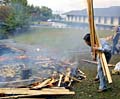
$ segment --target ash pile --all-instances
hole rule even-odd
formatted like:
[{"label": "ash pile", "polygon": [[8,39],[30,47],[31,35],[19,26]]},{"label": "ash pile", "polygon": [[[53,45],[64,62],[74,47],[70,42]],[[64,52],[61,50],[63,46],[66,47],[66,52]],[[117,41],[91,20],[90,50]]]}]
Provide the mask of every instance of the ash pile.
[{"label": "ash pile", "polygon": [[76,81],[79,82],[87,77],[85,75],[78,67],[78,66],[77,62],[72,62],[68,59],[62,61],[56,58],[49,50],[45,48],[41,48],[37,46],[30,45],[20,44],[13,42],[7,43],[9,42],[2,42],[2,44],[0,46],[0,87],[3,88],[24,88],[37,89],[55,87],[62,87],[69,88],[72,84],[72,83]]}]

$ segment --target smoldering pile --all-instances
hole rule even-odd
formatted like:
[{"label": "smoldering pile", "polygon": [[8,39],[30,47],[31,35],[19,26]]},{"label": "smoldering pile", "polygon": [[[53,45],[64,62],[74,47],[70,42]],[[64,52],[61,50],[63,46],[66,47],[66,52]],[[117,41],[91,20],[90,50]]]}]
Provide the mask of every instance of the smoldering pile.
[{"label": "smoldering pile", "polygon": [[[12,53],[10,52],[6,54],[6,53],[1,55],[0,58],[1,64],[0,62],[1,67],[0,72],[0,87],[29,87],[34,89],[38,89],[47,86],[66,86],[66,87],[70,86],[73,81],[79,81],[86,78],[85,74],[78,68],[78,64],[76,62],[72,62],[68,59],[62,61],[55,58],[49,57],[45,51],[43,55],[43,51],[39,48],[34,47],[36,46],[30,46],[22,45],[22,48],[18,47],[18,44],[12,44],[11,46],[9,43],[9,46],[6,44],[8,50],[8,47],[11,51],[12,49]],[[17,45],[17,47],[15,46]],[[26,47],[23,47],[24,46]]]},{"label": "smoldering pile", "polygon": [[85,75],[78,67],[78,65],[76,61],[72,61],[68,58],[67,58],[63,60],[61,56],[61,58],[54,54],[55,53],[50,51],[46,48],[40,47],[34,45],[18,44],[20,43],[11,42],[7,42],[3,43],[3,41],[0,46],[0,93],[0,97],[1,99],[3,98],[7,99],[12,98],[29,97],[38,95],[41,96],[46,95],[44,96],[53,95],[71,95],[75,94],[75,92],[68,89],[69,88],[75,83],[72,82],[80,82],[87,77]]}]

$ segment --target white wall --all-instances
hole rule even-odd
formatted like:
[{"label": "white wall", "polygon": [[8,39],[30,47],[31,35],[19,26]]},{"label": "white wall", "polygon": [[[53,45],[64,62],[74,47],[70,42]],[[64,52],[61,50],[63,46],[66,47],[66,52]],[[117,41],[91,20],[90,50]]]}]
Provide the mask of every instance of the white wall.
[{"label": "white wall", "polygon": [[115,25],[119,25],[119,18],[117,17],[115,17],[113,23]]},{"label": "white wall", "polygon": [[109,25],[111,25],[111,18],[109,17],[108,16],[106,24]]},{"label": "white wall", "polygon": [[[65,20],[66,21],[75,22],[88,23],[88,16],[87,18],[86,16],[84,21],[84,16],[74,16],[76,17],[71,16],[67,17],[66,15]],[[107,17],[106,20],[106,24],[105,22],[105,18],[104,17],[100,17],[101,19],[100,18],[100,23],[99,21],[99,17],[96,17],[95,18],[95,23],[97,24],[101,24],[112,25],[111,22],[111,17]],[[115,17],[113,20],[113,25],[119,25],[119,17]]]},{"label": "white wall", "polygon": [[104,17],[101,17],[101,22],[99,23],[104,24],[105,24],[105,20]]}]

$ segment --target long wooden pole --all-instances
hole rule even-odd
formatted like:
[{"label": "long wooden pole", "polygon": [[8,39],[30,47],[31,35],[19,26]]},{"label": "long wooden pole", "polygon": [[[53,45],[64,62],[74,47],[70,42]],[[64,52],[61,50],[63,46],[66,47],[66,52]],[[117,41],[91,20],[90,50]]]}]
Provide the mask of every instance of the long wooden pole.
[{"label": "long wooden pole", "polygon": [[94,36],[95,33],[94,20],[93,5],[93,4],[91,0],[87,0],[88,4],[88,8],[89,18],[88,19],[90,24],[91,23],[90,25],[89,23],[90,32],[90,38],[92,38],[91,41],[91,48],[93,56],[93,60],[96,60],[96,53],[94,49],[93,48],[96,42],[95,41],[95,34]]},{"label": "long wooden pole", "polygon": [[[80,59],[84,62],[85,62],[93,64],[98,64],[98,62],[89,60],[84,59]],[[115,67],[115,65],[113,64],[108,64],[108,67]]]},{"label": "long wooden pole", "polygon": [[[106,77],[107,75],[108,82],[111,83],[112,83],[112,79],[108,66],[105,55],[104,53],[99,52],[98,54],[101,62],[103,71],[105,75]],[[102,48],[102,47],[98,38],[99,38],[97,32],[96,35],[96,43],[98,46],[98,47]]]},{"label": "long wooden pole", "polygon": [[89,21],[88,19],[89,23],[90,31],[91,42],[91,46],[94,57],[96,60],[96,54],[99,55],[99,56],[101,63],[104,74],[105,76],[106,74],[109,83],[112,83],[112,79],[110,73],[106,60],[104,53],[99,53],[101,52],[97,53],[99,52],[96,53],[94,49],[93,51],[93,47],[96,45],[98,47],[102,47],[98,38],[98,36],[95,30],[94,21],[94,15],[93,4],[93,0],[87,0],[88,6],[88,11]]}]

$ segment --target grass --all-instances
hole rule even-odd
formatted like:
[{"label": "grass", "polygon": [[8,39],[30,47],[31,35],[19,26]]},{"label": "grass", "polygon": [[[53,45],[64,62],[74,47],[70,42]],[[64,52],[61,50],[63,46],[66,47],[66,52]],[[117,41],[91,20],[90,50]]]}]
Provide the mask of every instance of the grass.
[{"label": "grass", "polygon": [[[84,46],[83,35],[84,37],[85,33],[88,33],[88,30],[72,29],[67,28],[63,29],[53,28],[41,28],[38,27],[31,29],[31,31],[29,31],[29,32],[25,34],[14,38],[16,41],[24,43],[33,44],[39,44],[37,45],[42,46],[53,50],[53,49],[58,53],[62,53],[64,52],[66,54],[71,54],[73,52],[77,52],[82,53],[87,50],[88,52],[88,48],[85,44]],[[100,37],[103,37],[102,33],[104,33],[106,37],[106,35],[111,35],[111,31],[99,31]]]},{"label": "grass", "polygon": [[113,88],[112,89],[107,91],[108,92],[102,93],[97,93],[97,88],[98,90],[99,83],[95,83],[93,80],[94,77],[95,79],[96,73],[96,66],[95,66],[91,64],[86,64],[88,63],[84,64],[85,67],[81,69],[85,72],[85,73],[87,77],[87,79],[82,81],[81,83],[77,83],[73,85],[73,90],[77,93],[73,96],[64,96],[56,99],[119,99],[120,95],[119,91],[120,89],[120,85],[119,87],[120,82],[119,75],[112,75],[113,82],[114,83],[110,85],[109,83],[108,86],[109,87]]},{"label": "grass", "polygon": [[[54,50],[55,48],[57,50],[57,54],[59,54],[63,53],[63,57],[65,55],[64,52],[65,52],[69,55],[70,53],[70,57],[68,57],[78,61],[79,62],[79,66],[82,71],[84,71],[87,77],[87,79],[82,81],[81,83],[75,83],[72,88],[76,93],[75,95],[65,96],[57,97],[56,99],[119,99],[120,95],[120,91],[119,93],[120,87],[120,80],[119,75],[112,75],[113,80],[113,84],[108,84],[108,86],[112,88],[112,89],[107,92],[103,93],[98,93],[96,92],[98,88],[98,83],[94,83],[93,79],[96,75],[96,70],[97,66],[92,64],[85,63],[81,61],[82,57],[84,59],[91,59],[89,48],[84,44],[83,39],[82,39],[86,32],[88,32],[88,30],[70,29],[64,29],[46,28],[35,28],[30,31],[30,32],[20,36],[16,37],[14,37],[15,40],[19,42],[31,44],[37,44]],[[110,31],[98,31],[100,37],[104,37],[112,34],[112,32]],[[120,59],[119,55],[112,57],[111,62],[112,63],[114,64],[120,60]],[[53,99],[55,99],[56,98],[54,96]],[[110,68],[110,70],[112,69],[114,68]]]}]

